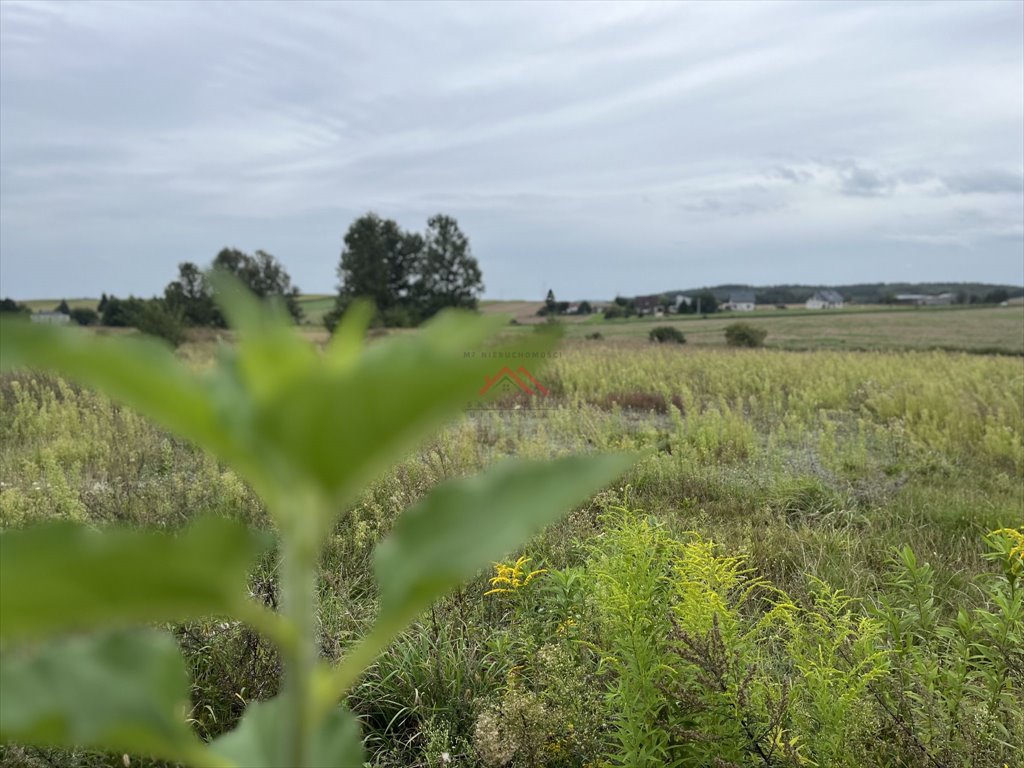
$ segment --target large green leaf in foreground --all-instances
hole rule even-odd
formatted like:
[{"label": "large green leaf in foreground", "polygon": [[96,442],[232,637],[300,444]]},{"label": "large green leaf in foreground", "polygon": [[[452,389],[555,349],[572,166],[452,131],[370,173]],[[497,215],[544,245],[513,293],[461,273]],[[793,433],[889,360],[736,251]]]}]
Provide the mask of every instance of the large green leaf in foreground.
[{"label": "large green leaf in foreground", "polygon": [[201,520],[178,536],[165,533],[123,530],[96,531],[79,525],[62,523],[0,533],[0,637],[7,638],[43,634],[62,630],[108,626],[113,623],[184,620],[212,615],[232,615],[246,597],[247,576],[268,540],[235,521],[214,518]]},{"label": "large green leaf in foreground", "polygon": [[424,500],[404,513],[389,536],[375,550],[375,570],[380,589],[381,623],[404,626],[430,603],[522,543],[545,526],[559,519],[566,511],[625,471],[636,460],[633,456],[610,454],[597,456],[577,456],[548,461],[506,460],[477,476],[445,482],[433,489]]},{"label": "large green leaf in foreground", "polygon": [[145,629],[101,635],[64,638],[31,648],[5,652],[0,665],[0,742],[102,748],[170,757],[193,755],[201,746],[185,720],[188,703],[188,681],[178,648],[171,636]]},{"label": "large green leaf in foreground", "polygon": [[[279,768],[287,764],[278,726],[281,721],[284,703],[279,697],[269,701],[252,703],[247,708],[237,728],[215,740],[210,747],[212,752],[240,768]],[[359,724],[350,711],[335,707],[319,724],[314,732],[310,758],[310,768],[361,768],[365,759]]]},{"label": "large green leaf in foreground", "polygon": [[526,541],[545,526],[559,519],[567,510],[619,476],[636,460],[634,456],[612,454],[541,461],[506,460],[477,476],[443,482],[400,517],[393,531],[375,550],[375,571],[380,590],[380,611],[376,625],[367,638],[351,650],[338,668],[322,673],[317,686],[318,708],[323,712],[352,685],[358,674],[397,633],[434,601]]}]

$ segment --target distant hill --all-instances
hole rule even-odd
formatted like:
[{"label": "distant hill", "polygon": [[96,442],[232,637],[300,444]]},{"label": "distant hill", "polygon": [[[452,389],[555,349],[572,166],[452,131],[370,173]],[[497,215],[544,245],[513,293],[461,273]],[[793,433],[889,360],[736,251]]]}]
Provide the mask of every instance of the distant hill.
[{"label": "distant hill", "polygon": [[726,284],[702,288],[695,288],[663,292],[671,294],[679,293],[690,294],[709,289],[720,300],[726,300],[732,291],[753,290],[758,304],[791,304],[804,302],[818,290],[829,289],[837,291],[850,303],[875,304],[884,302],[887,297],[902,293],[928,294],[951,293],[982,298],[994,290],[1005,290],[1010,298],[1024,296],[1024,286],[970,282],[955,282],[937,283],[928,282],[924,283],[868,283],[841,285],[810,285],[788,284],[765,286]]}]

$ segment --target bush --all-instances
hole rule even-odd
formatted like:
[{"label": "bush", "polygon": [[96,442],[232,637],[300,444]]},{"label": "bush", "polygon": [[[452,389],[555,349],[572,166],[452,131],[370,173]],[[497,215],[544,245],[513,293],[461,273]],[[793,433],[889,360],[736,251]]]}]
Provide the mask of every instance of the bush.
[{"label": "bush", "polygon": [[70,310],[70,319],[81,326],[87,326],[97,324],[99,320],[99,314],[94,310],[87,308],[75,308]]},{"label": "bush", "polygon": [[605,320],[623,318],[627,316],[627,313],[625,308],[617,304],[612,304],[604,309],[603,315]]},{"label": "bush", "polygon": [[594,332],[587,334],[585,338],[589,340],[601,340],[604,338],[602,332]]},{"label": "bush", "polygon": [[27,315],[31,314],[30,308],[9,298],[0,299],[0,313],[21,314]]},{"label": "bush", "polygon": [[674,327],[668,326],[659,326],[651,330],[649,334],[649,339],[659,343],[672,342],[680,344],[685,344],[685,335]]},{"label": "bush", "polygon": [[105,302],[101,301],[101,319],[102,325],[110,327],[131,327],[136,326],[138,316],[142,314],[144,302],[140,299],[133,297],[126,299],[120,299],[110,295]]},{"label": "bush", "polygon": [[161,338],[167,341],[173,346],[178,347],[185,339],[185,330],[181,315],[169,310],[162,301],[152,300],[144,303],[136,314],[134,320],[135,327],[143,333]]},{"label": "bush", "polygon": [[734,347],[759,347],[763,346],[764,341],[768,334],[766,330],[743,322],[739,322],[731,324],[725,328],[725,333],[727,344]]}]

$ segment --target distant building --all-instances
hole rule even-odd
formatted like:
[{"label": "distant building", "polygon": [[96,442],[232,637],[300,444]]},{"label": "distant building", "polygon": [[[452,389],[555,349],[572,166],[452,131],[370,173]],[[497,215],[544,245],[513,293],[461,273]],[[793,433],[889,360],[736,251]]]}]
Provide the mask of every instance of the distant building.
[{"label": "distant building", "polygon": [[844,298],[834,290],[822,290],[815,292],[813,296],[807,300],[805,305],[807,309],[827,309],[842,308],[844,305]]},{"label": "distant building", "polygon": [[952,305],[955,301],[955,294],[951,293],[937,294],[939,295],[915,294],[896,294],[893,301],[898,304],[918,306]]},{"label": "distant building", "polygon": [[661,316],[665,313],[662,299],[662,295],[658,295],[638,296],[634,299],[634,304],[638,315],[648,315]]},{"label": "distant building", "polygon": [[692,306],[694,301],[693,298],[682,294],[676,294],[673,301],[673,312],[679,313],[683,311],[683,306],[690,307]]},{"label": "distant building", "polygon": [[31,321],[37,323],[64,325],[70,323],[70,316],[60,312],[38,312],[31,315]]},{"label": "distant building", "polygon": [[721,307],[725,310],[740,311],[753,311],[756,306],[755,295],[753,291],[735,291],[730,293],[729,300]]}]

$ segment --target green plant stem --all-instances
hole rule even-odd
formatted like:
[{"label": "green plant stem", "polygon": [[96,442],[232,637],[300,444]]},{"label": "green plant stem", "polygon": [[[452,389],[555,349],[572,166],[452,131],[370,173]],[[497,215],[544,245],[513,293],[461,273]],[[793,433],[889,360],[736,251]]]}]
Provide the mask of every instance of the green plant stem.
[{"label": "green plant stem", "polygon": [[345,657],[335,666],[323,671],[319,678],[315,694],[314,716],[321,717],[342,697],[355,682],[359,676],[376,658],[401,628],[401,624],[379,624],[366,636],[347,651]]},{"label": "green plant stem", "polygon": [[298,644],[298,640],[293,626],[279,615],[252,600],[246,599],[237,607],[236,612],[237,617],[275,643],[282,654],[286,654],[293,651]]},{"label": "green plant stem", "polygon": [[316,547],[312,542],[313,538],[294,533],[284,537],[282,552],[282,576],[283,612],[295,634],[295,642],[282,650],[284,665],[283,689],[285,720],[283,724],[283,754],[286,764],[295,768],[305,768],[309,763],[309,748],[315,723],[312,716],[312,685],[316,664],[315,598],[316,594]]}]

